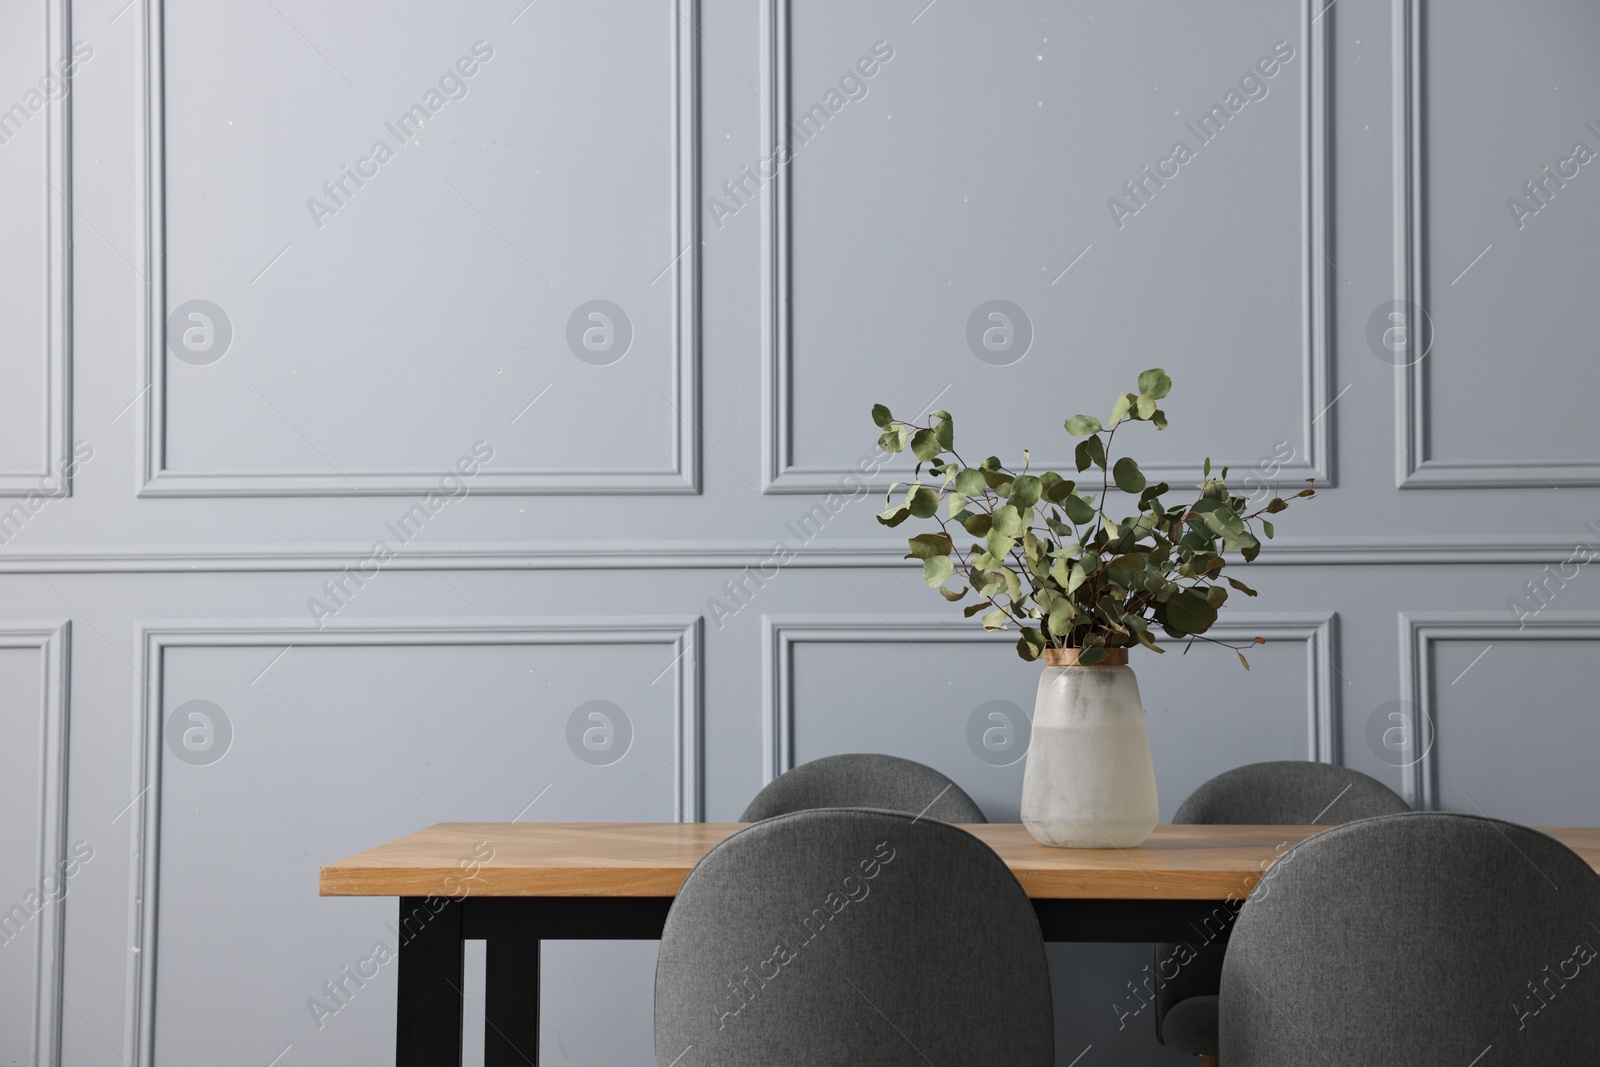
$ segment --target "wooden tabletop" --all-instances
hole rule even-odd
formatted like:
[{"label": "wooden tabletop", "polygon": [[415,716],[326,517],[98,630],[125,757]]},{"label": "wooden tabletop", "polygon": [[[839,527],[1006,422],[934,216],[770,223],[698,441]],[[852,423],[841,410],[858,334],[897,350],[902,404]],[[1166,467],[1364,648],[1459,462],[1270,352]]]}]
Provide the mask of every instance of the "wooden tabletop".
[{"label": "wooden tabletop", "polygon": [[[674,896],[695,864],[712,847],[746,824],[732,823],[441,823],[321,868],[320,893],[325,896]],[[1271,826],[1159,826],[1141,847],[1121,850],[1056,849],[1037,844],[1020,824],[981,824],[962,827],[989,844],[1010,867],[1030,897],[1056,899],[1126,899],[1219,900],[1243,897],[1277,856],[1323,828]],[[1600,871],[1600,828],[1555,828],[1546,830]]]}]

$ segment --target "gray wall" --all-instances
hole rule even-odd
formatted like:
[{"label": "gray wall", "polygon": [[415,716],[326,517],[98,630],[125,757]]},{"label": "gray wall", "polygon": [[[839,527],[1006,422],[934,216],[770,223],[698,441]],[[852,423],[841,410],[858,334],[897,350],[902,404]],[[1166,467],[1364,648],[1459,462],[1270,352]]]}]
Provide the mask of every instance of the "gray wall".
[{"label": "gray wall", "polygon": [[[0,11],[0,145],[0,311],[6,323],[0,427],[0,684],[7,730],[0,751],[0,909],[17,904],[0,951],[0,1060],[54,1064],[380,1064],[393,1054],[393,965],[320,1020],[310,1000],[385,940],[392,904],[315,896],[318,865],[439,819],[729,819],[783,766],[839,750],[887,750],[941,766],[1000,819],[1016,818],[1021,766],[969,742],[996,711],[1024,723],[1037,673],[931,597],[849,472],[876,467],[867,407],[949,407],[973,448],[1064,461],[1063,414],[1098,410],[1146,365],[1172,372],[1171,431],[1138,441],[1149,467],[1185,479],[1198,456],[1327,488],[1286,515],[1226,632],[1269,637],[1248,675],[1213,648],[1139,660],[1165,814],[1210,774],[1258,758],[1339,760],[1389,781],[1419,805],[1546,823],[1600,823],[1594,776],[1600,593],[1573,546],[1600,542],[1592,316],[1600,177],[1570,159],[1576,141],[1600,151],[1600,11],[1579,2],[1042,3],[551,0],[436,5],[33,0]],[[543,1054],[553,1063],[647,1064],[652,945],[551,946]],[[1149,955],[1128,946],[1055,950],[1061,1064],[1169,1063],[1133,993]],[[968,318],[997,298],[1022,308],[1031,344],[979,359],[967,342]],[[1140,204],[1122,192],[1183,139],[1194,153]],[[824,109],[771,182],[748,176],[815,104]],[[593,300],[623,308],[628,326],[581,342]],[[1207,144],[1187,129],[1215,104],[1235,112]],[[70,96],[38,88],[79,43]],[[1389,313],[1405,315],[1411,344],[1384,345]],[[1276,45],[1288,58],[1226,99]],[[872,77],[832,89],[878,46]],[[420,130],[396,132],[414,103],[431,113]],[[72,465],[70,496],[46,476]],[[611,748],[583,748],[609,720]]]}]

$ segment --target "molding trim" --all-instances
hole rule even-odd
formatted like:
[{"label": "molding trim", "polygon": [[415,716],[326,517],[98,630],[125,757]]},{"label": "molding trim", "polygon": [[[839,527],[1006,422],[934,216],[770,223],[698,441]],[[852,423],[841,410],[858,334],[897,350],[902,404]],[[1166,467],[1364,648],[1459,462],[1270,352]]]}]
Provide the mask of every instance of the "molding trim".
[{"label": "molding trim", "polygon": [[[1012,632],[989,633],[975,622],[938,615],[799,614],[762,616],[763,678],[763,785],[794,766],[793,646],[802,642],[854,643],[937,642],[988,643],[1003,647],[1008,654],[1016,639]],[[1241,641],[1259,635],[1271,641],[1302,641],[1306,647],[1307,758],[1326,763],[1340,763],[1341,716],[1333,677],[1338,671],[1338,618],[1335,612],[1314,612],[1289,615],[1240,614],[1214,625],[1212,634]],[[1162,645],[1177,644],[1161,637]]]},{"label": "molding trim", "polygon": [[1430,710],[1434,704],[1432,649],[1437,641],[1455,640],[1498,642],[1525,640],[1569,640],[1600,641],[1600,613],[1543,612],[1518,624],[1505,612],[1473,611],[1399,615],[1401,698],[1409,703],[1411,736],[1426,737],[1424,715],[1432,720],[1432,743],[1427,753],[1417,762],[1402,769],[1403,797],[1418,810],[1439,810],[1440,801],[1437,756],[1439,746],[1437,716]]},{"label": "molding trim", "polygon": [[[410,546],[382,566],[384,571],[509,571],[769,568],[774,557],[773,542],[747,539],[724,541],[453,542],[427,546]],[[60,546],[28,552],[0,548],[0,575],[72,573],[205,573],[338,572],[371,557],[371,544],[333,542],[286,546],[205,544]],[[1288,538],[1268,543],[1254,565],[1343,566],[1560,563],[1570,557],[1579,540],[1545,537],[1438,537],[1379,539],[1359,537]],[[915,567],[917,562],[904,560],[900,543],[882,539],[811,542],[798,547],[784,569],[841,569]]]},{"label": "molding trim", "polygon": [[[353,471],[185,473],[166,467],[166,406],[167,402],[164,33],[164,0],[143,0],[143,107],[135,126],[143,149],[141,251],[148,282],[141,310],[144,345],[138,376],[140,384],[136,495],[143,497],[331,497],[422,496],[434,491],[444,468]],[[698,96],[700,50],[696,24],[699,0],[685,0],[671,9],[672,140],[672,242],[680,257],[669,268],[673,292],[671,405],[674,411],[670,466],[663,468],[614,469],[559,468],[483,471],[473,480],[474,495],[694,495],[700,492],[699,376],[700,172]]]},{"label": "molding trim", "polygon": [[[1286,487],[1312,478],[1319,487],[1334,485],[1332,413],[1327,410],[1332,393],[1330,294],[1327,263],[1320,250],[1329,248],[1331,169],[1328,90],[1330,13],[1312,0],[1300,0],[1302,121],[1299,147],[1301,182],[1299,229],[1310,238],[1301,247],[1302,345],[1303,382],[1300,400],[1304,423],[1295,461],[1281,465],[1274,484]],[[792,462],[794,421],[792,409],[793,338],[792,231],[790,162],[777,167],[761,196],[762,230],[762,493],[767,494],[805,494],[848,493],[845,478],[863,479],[880,492],[892,480],[910,480],[910,464],[863,462],[873,472],[847,467],[801,467]],[[767,0],[762,8],[761,139],[768,158],[779,159],[779,144],[786,144],[791,115],[789,0]],[[1181,463],[1150,463],[1143,467],[1152,482],[1189,480],[1197,476],[1197,469]],[[1040,460],[1034,465],[1067,470],[1074,466],[1070,458]],[[1218,460],[1214,465],[1250,469],[1254,460]]]},{"label": "molding trim", "polygon": [[[46,301],[43,311],[46,339],[46,392],[44,437],[45,469],[24,473],[0,472],[0,497],[25,497],[35,493],[53,497],[71,496],[72,476],[68,473],[72,452],[72,211],[71,118],[74,94],[68,78],[68,92],[59,100],[47,103],[41,123],[45,145],[45,264]],[[71,60],[71,19],[68,0],[46,0],[45,7],[45,37],[42,48],[46,69],[55,71]],[[59,479],[57,490],[42,489],[43,482]]]},{"label": "molding trim", "polygon": [[125,1060],[135,1067],[154,1067],[155,987],[157,972],[162,750],[163,650],[172,647],[330,646],[339,647],[535,644],[540,645],[619,644],[665,644],[673,649],[675,728],[675,802],[680,822],[703,821],[702,706],[702,617],[645,617],[433,618],[395,619],[378,624],[338,625],[336,619],[321,630],[279,619],[136,620],[136,643],[144,678],[137,680],[139,714],[133,783],[138,788],[131,825],[133,950],[128,957]]},{"label": "molding trim", "polygon": [[[0,624],[0,649],[28,649],[40,652],[43,701],[39,722],[41,741],[38,751],[40,820],[35,853],[39,870],[33,884],[39,886],[47,873],[60,872],[67,857],[68,721],[70,676],[70,621],[18,621]],[[32,1064],[60,1067],[64,992],[64,897],[48,904],[35,917],[38,939],[34,958]]]},{"label": "molding trim", "polygon": [[[1395,299],[1409,307],[1427,309],[1428,225],[1424,185],[1426,174],[1425,16],[1422,0],[1393,0],[1393,186]],[[1429,457],[1429,384],[1426,364],[1433,353],[1414,356],[1415,330],[1408,333],[1405,365],[1396,368],[1396,487],[1402,489],[1461,488],[1564,488],[1600,486],[1600,458],[1529,458],[1464,461]]]}]

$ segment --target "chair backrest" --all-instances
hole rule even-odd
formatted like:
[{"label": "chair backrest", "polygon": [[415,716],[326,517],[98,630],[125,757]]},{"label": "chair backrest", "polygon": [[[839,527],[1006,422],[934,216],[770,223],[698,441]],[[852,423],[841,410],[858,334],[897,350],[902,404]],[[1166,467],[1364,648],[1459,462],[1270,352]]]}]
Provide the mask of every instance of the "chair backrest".
[{"label": "chair backrest", "polygon": [[1404,800],[1386,785],[1358,771],[1335,765],[1305,761],[1276,761],[1245,765],[1220,774],[1201,785],[1180,806],[1172,821],[1176,824],[1334,825],[1362,818],[1407,812],[1411,810]]},{"label": "chair backrest", "polygon": [[655,1047],[658,1067],[771,1067],[985,1063],[1038,1067],[1053,1065],[1053,1015],[1046,959],[1035,910],[1008,868],[990,848],[964,830],[930,819],[864,808],[801,811],[755,823],[715,846],[691,872],[670,909],[661,940],[655,982]]},{"label": "chair backrest", "polygon": [[[1205,782],[1186,798],[1173,818],[1174,824],[1334,825],[1356,819],[1407,812],[1410,806],[1383,783],[1350,768],[1308,761],[1275,761],[1245,765],[1225,772]],[[1165,1019],[1175,1005],[1190,998],[1218,994],[1225,945],[1214,941],[1156,945],[1154,1017],[1158,1040],[1166,1042]]]},{"label": "chair backrest", "polygon": [[1325,1067],[1329,1063],[1578,1065],[1600,1062],[1600,878],[1579,856],[1544,833],[1476,815],[1417,813],[1364,820],[1321,833],[1284,855],[1251,894],[1235,925],[1222,971],[1220,1059],[1231,1067]]},{"label": "chair backrest", "polygon": [[987,821],[977,803],[948,777],[923,763],[884,754],[844,754],[825,757],[800,765],[774,779],[757,794],[739,820],[751,822],[797,811],[824,808],[872,808],[910,813],[949,823],[983,823]]}]

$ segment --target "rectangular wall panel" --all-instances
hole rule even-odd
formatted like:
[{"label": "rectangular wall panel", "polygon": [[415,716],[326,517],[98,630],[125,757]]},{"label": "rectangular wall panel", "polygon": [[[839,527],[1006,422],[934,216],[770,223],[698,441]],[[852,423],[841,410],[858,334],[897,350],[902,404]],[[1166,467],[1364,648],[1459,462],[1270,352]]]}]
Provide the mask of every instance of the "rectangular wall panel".
[{"label": "rectangular wall panel", "polygon": [[[292,1043],[298,1063],[342,1064],[392,1056],[395,994],[395,901],[319,898],[316,891],[319,866],[436,821],[593,820],[675,821],[699,819],[698,687],[693,620],[510,620],[456,624],[424,620],[309,632],[264,624],[148,625],[143,631],[147,693],[143,771],[149,791],[137,809],[143,903],[130,1010],[137,1026],[130,1058],[144,1066],[269,1061]],[[636,973],[653,971],[653,946],[557,946],[545,954],[546,1002],[571,1047],[593,1061],[619,1062],[648,1056],[648,1013],[624,1027],[594,1009]],[[221,960],[249,960],[250,967],[218,973]]]},{"label": "rectangular wall panel", "polygon": [[242,11],[183,0],[149,0],[146,249],[151,268],[142,495],[241,496],[426,493],[478,441],[495,450],[473,490],[490,493],[682,493],[696,490],[696,134],[694,115],[697,37],[673,4],[641,14],[624,0],[508,13],[488,3],[326,9],[292,2]]},{"label": "rectangular wall panel", "polygon": [[65,806],[68,639],[67,623],[0,623],[0,699],[8,734],[0,780],[0,809],[8,814],[0,828],[0,855],[7,857],[0,876],[0,1060],[59,1067],[63,972],[63,916],[75,881],[94,857],[94,841],[68,844]]},{"label": "rectangular wall panel", "polygon": [[[0,69],[6,72],[0,94],[0,249],[0,321],[5,323],[5,358],[0,364],[0,497],[66,495],[71,479],[62,477],[71,448],[70,353],[70,258],[72,227],[70,167],[70,92],[72,71],[93,58],[93,45],[69,41],[68,0],[8,5],[0,17]],[[2,528],[8,538],[16,532],[15,520]]]},{"label": "rectangular wall panel", "polygon": [[1400,283],[1388,332],[1376,318],[1368,327],[1368,345],[1386,334],[1397,338],[1394,351],[1373,351],[1397,365],[1397,479],[1401,488],[1591,487],[1600,485],[1600,459],[1586,420],[1551,417],[1553,403],[1600,387],[1600,370],[1591,358],[1592,331],[1584,313],[1592,289],[1600,224],[1591,160],[1600,155],[1600,79],[1588,51],[1600,31],[1600,10],[1581,4],[1514,5],[1488,0],[1480,6],[1395,0],[1396,272]]},{"label": "rectangular wall panel", "polygon": [[1538,825],[1592,825],[1597,817],[1591,759],[1600,737],[1591,697],[1600,678],[1592,643],[1600,639],[1600,615],[1550,611],[1518,622],[1510,614],[1469,612],[1401,616],[1401,630],[1410,735],[1416,739],[1404,779],[1409,801],[1419,808],[1480,814]]},{"label": "rectangular wall panel", "polygon": [[[1148,448],[1152,477],[1190,480],[1203,453],[1268,482],[1329,477],[1326,125],[1326,37],[1311,5],[1269,0],[1220,11],[1116,4],[1090,17],[1072,8],[943,9],[908,22],[897,11],[770,0],[765,43],[764,168],[742,173],[710,210],[721,220],[759,185],[764,221],[766,492],[830,492],[866,464],[870,481],[908,480],[912,464],[875,456],[868,409],[879,400],[907,421],[943,407],[957,415],[957,448],[970,430],[1010,459],[1031,447],[1036,466],[1070,469],[1072,441],[1059,429],[1065,416],[1080,411],[1105,417],[1115,396],[1166,352],[1192,354],[1197,338],[1228,355],[1229,374],[1202,378],[1175,367],[1170,431]],[[1253,414],[1234,428],[1199,413],[1244,404]],[[1138,60],[1108,42],[1114,34],[1140,43]],[[1131,375],[1122,352],[1150,353]],[[975,401],[1006,395],[1005,411]]]}]

